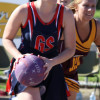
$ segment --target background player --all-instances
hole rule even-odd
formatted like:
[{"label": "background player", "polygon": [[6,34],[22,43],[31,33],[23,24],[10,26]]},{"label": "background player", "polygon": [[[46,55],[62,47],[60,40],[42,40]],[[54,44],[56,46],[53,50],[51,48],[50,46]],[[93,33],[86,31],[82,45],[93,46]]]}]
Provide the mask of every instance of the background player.
[{"label": "background player", "polygon": [[[76,95],[78,91],[79,93],[79,89],[78,74],[77,69],[82,62],[82,57],[87,55],[90,50],[90,48],[93,41],[97,46],[100,52],[100,21],[96,19],[93,18],[94,14],[95,14],[96,8],[97,0],[75,0],[70,4],[67,6],[69,7],[73,10],[74,14],[74,17],[76,25],[76,51],[74,56],[69,60],[64,63],[63,64],[64,73],[66,84],[67,82],[70,92],[71,96],[68,97],[68,100],[76,100]],[[64,49],[64,45],[63,40],[60,44],[62,48],[62,50]],[[60,50],[61,52],[61,47]]]}]

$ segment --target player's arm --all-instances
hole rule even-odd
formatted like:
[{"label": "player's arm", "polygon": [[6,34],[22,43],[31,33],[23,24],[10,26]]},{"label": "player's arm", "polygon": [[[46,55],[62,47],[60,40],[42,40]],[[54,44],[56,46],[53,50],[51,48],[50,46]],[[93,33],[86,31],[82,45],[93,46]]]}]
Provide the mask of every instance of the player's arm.
[{"label": "player's arm", "polygon": [[97,26],[97,32],[96,36],[95,41],[94,41],[97,46],[99,50],[100,53],[100,20],[96,20]]},{"label": "player's arm", "polygon": [[64,38],[65,46],[65,50],[62,52],[57,56],[51,59],[48,59],[44,57],[41,58],[43,59],[45,63],[44,67],[47,67],[47,69],[45,73],[47,76],[52,67],[58,64],[60,64],[65,61],[72,57],[74,55],[76,46],[76,41],[75,28],[75,24],[74,17],[72,11],[66,8],[64,11],[63,21],[63,25],[64,31],[63,30]]},{"label": "player's arm", "polygon": [[27,8],[25,4],[23,5],[22,5],[16,8],[11,15],[6,25],[4,32],[2,42],[3,40],[3,44],[4,46],[7,50],[14,58],[19,58],[17,57],[22,55],[16,48],[13,42],[13,40],[15,37],[21,25],[24,25],[25,22],[27,17]]},{"label": "player's arm", "polygon": [[64,31],[63,31],[65,46],[65,50],[52,60],[56,60],[54,61],[56,62],[59,63],[57,62],[61,63],[67,60],[73,56],[75,52],[76,42],[75,28],[75,24],[74,17],[72,11],[67,8],[65,8],[64,12],[63,21],[63,25]]},{"label": "player's arm", "polygon": [[75,28],[75,24],[74,17],[72,11],[67,8],[65,8],[64,12],[63,21],[63,25],[64,31],[63,31],[65,46],[65,50],[58,55],[58,56],[53,58],[48,61],[46,61],[47,63],[48,64],[44,66],[50,66],[48,67],[53,66],[59,64],[67,60],[73,56],[75,52],[76,45],[76,41]]}]

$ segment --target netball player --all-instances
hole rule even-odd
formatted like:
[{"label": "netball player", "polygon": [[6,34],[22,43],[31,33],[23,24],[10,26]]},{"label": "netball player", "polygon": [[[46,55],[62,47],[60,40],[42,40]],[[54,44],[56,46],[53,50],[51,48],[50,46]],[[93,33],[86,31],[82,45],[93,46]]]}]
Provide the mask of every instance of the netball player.
[{"label": "netball player", "polygon": [[[78,91],[79,93],[79,89],[78,74],[77,69],[82,62],[82,57],[87,55],[90,50],[91,44],[94,42],[97,46],[100,52],[100,21],[94,18],[93,17],[95,13],[96,10],[97,0],[75,0],[70,4],[68,5],[72,10],[74,13],[74,17],[76,25],[75,24],[76,28],[76,51],[74,56],[69,60],[64,63],[63,64],[63,68],[64,72],[65,80],[68,85],[71,96],[68,97],[68,100],[76,100],[76,95]],[[63,41],[59,44],[61,44],[62,49],[60,47],[60,50],[62,50],[64,49]]]},{"label": "netball player", "polygon": [[[28,87],[24,86],[17,81],[15,76],[14,69],[13,70],[9,76],[8,82],[8,89],[7,89],[10,94],[14,93],[18,95],[17,96],[18,100],[41,100],[41,98],[39,88],[41,86],[45,86],[46,90],[42,97],[43,100],[67,100],[66,91],[66,86],[65,82],[62,68],[60,64],[61,63],[67,60],[73,56],[75,52],[75,37],[76,39],[75,32],[75,24],[73,14],[71,10],[59,4],[57,4],[57,0],[38,0],[34,2],[30,2],[26,4],[21,5],[15,9],[11,16],[10,17],[5,28],[3,38],[3,44],[6,49],[14,58],[14,61],[13,59],[10,67],[12,68],[14,62],[16,59],[16,63],[18,63],[20,58],[25,56],[24,55],[27,53],[32,53],[35,55],[40,55],[41,59],[43,59],[45,63],[44,67],[48,68],[47,69],[45,73],[46,77],[45,80],[35,87]],[[19,49],[16,48],[13,42],[13,40],[15,37],[19,28],[21,28],[22,35],[21,36],[21,43]],[[62,34],[62,30],[63,32],[65,46],[65,50],[62,53],[58,54],[58,43],[61,38]]]}]

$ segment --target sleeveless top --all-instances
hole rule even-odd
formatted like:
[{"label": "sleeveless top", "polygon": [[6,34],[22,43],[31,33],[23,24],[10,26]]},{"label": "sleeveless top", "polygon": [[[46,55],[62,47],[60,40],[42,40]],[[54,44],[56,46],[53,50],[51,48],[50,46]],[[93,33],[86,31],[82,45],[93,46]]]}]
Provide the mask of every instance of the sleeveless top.
[{"label": "sleeveless top", "polygon": [[97,28],[96,26],[96,22],[95,19],[92,19],[90,22],[90,31],[88,36],[86,40],[84,41],[82,41],[79,35],[77,28],[77,25],[76,28],[76,51],[74,56],[70,59],[64,63],[63,64],[64,73],[66,77],[70,77],[70,78],[74,77],[73,74],[74,76],[76,72],[77,74],[77,68],[78,68],[81,63],[82,65],[83,57],[87,55],[90,50],[92,42],[95,40]]},{"label": "sleeveless top", "polygon": [[59,4],[57,4],[56,12],[55,13],[53,17],[50,22],[46,23],[41,19],[37,12],[35,7],[34,2],[29,2],[31,3],[27,3],[28,13],[28,17],[26,22],[24,26],[21,27],[22,34],[21,39],[21,44],[19,48],[19,51],[24,54],[25,53],[33,53],[35,55],[40,55],[45,57],[50,58],[54,57],[58,55],[58,43],[61,37],[63,28],[62,29],[63,16],[64,6],[63,6]]}]

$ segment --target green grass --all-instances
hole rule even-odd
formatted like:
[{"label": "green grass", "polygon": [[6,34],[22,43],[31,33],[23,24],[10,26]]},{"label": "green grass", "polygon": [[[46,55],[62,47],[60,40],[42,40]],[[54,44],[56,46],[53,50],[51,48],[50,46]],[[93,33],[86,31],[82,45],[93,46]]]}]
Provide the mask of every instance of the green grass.
[{"label": "green grass", "polygon": [[[0,90],[4,90],[5,92],[6,88],[6,81],[4,80],[5,81],[1,80],[0,81]],[[0,76],[4,76],[4,74],[2,70],[0,70]]]},{"label": "green grass", "polygon": [[95,14],[94,17],[96,18],[100,18],[100,9],[97,9]]},{"label": "green grass", "polygon": [[5,91],[6,89],[6,82],[2,82],[2,84],[0,81],[0,90],[1,90]]},{"label": "green grass", "polygon": [[[96,82],[97,80],[97,78],[95,77],[88,77],[88,81],[91,82]],[[85,77],[80,77],[79,75],[78,79],[79,77],[79,81],[85,81]],[[98,75],[99,79],[99,83],[100,81],[100,71]]]},{"label": "green grass", "polygon": [[[96,82],[97,78],[96,80],[96,77],[88,77],[88,81],[91,82]],[[79,77],[79,81],[85,81],[85,77]],[[100,80],[99,79],[99,81],[100,81]]]},{"label": "green grass", "polygon": [[2,73],[4,72],[0,70],[0,75],[5,75]]},{"label": "green grass", "polygon": [[0,76],[5,76],[4,72],[1,70],[0,71]]}]

